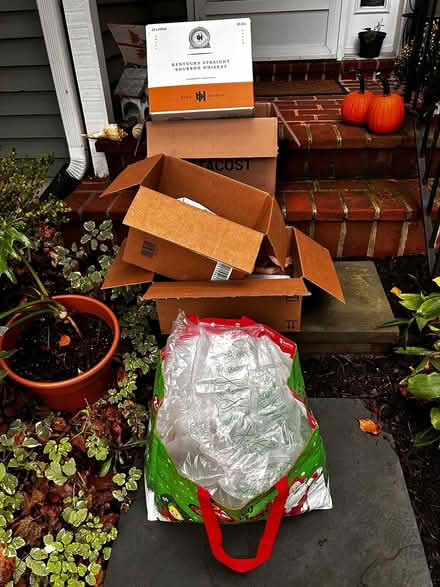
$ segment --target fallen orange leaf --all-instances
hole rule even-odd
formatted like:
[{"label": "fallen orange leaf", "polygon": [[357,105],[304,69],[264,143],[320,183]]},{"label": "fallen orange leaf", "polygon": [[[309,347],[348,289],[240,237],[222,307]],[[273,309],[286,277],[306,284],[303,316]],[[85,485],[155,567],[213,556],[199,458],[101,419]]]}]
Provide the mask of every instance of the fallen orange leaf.
[{"label": "fallen orange leaf", "polygon": [[360,429],[361,431],[369,433],[375,436],[379,435],[382,431],[382,427],[371,419],[359,419],[359,423]]},{"label": "fallen orange leaf", "polygon": [[399,288],[395,287],[394,286],[391,290],[391,294],[392,293],[398,297],[402,296],[401,295],[401,290]]},{"label": "fallen orange leaf", "polygon": [[59,346],[66,346],[70,345],[71,341],[71,338],[67,335],[62,335],[59,340],[58,342]]}]

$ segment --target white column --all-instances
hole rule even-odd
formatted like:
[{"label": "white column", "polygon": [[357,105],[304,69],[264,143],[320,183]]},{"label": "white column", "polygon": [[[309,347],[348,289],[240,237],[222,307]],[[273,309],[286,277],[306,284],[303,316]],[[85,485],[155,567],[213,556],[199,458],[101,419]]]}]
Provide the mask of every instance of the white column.
[{"label": "white column", "polygon": [[[99,21],[96,0],[63,0],[65,17],[84,117],[87,134],[95,133],[113,121],[113,113],[110,89]],[[95,175],[101,178],[110,175],[105,154],[96,152],[95,147],[95,141],[89,141],[90,149]]]},{"label": "white column", "polygon": [[61,7],[58,1],[50,0],[37,0],[37,5],[57,97],[64,129],[69,150],[70,161],[66,171],[76,179],[81,180],[87,170],[88,162],[88,152],[87,141],[82,135],[84,131],[83,117],[75,80],[65,29]]}]

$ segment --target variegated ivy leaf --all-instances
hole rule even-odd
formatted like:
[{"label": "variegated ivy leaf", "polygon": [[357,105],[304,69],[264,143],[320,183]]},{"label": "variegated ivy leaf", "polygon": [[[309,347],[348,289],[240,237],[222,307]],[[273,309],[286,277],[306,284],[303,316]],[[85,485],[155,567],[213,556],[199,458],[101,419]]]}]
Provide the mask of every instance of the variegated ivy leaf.
[{"label": "variegated ivy leaf", "polygon": [[73,536],[72,532],[61,529],[58,533],[56,537],[57,542],[61,541],[65,546],[66,546],[72,543],[73,537]]},{"label": "variegated ivy leaf", "polygon": [[128,491],[135,491],[137,488],[137,481],[133,480],[134,479],[129,479],[126,484],[125,486]]},{"label": "variegated ivy leaf", "polygon": [[4,464],[2,463],[0,463],[0,483],[3,480],[6,475],[6,468]]},{"label": "variegated ivy leaf", "polygon": [[36,433],[38,437],[43,437],[47,439],[49,438],[51,432],[51,428],[43,421],[40,421],[36,423],[35,428]]},{"label": "variegated ivy leaf", "polygon": [[76,463],[74,459],[70,457],[70,459],[66,461],[62,468],[63,472],[69,477],[75,474],[77,469],[76,468]]},{"label": "variegated ivy leaf", "polygon": [[79,527],[85,520],[87,518],[88,512],[87,508],[83,508],[76,510],[68,506],[63,512],[63,519],[70,524],[75,527]]},{"label": "variegated ivy leaf", "polygon": [[20,559],[16,559],[16,565],[14,573],[14,581],[17,583],[22,576],[26,570],[26,563]]},{"label": "variegated ivy leaf", "polygon": [[20,537],[16,537],[12,540],[12,544],[17,551],[19,549],[26,545],[26,543],[24,539]]},{"label": "variegated ivy leaf", "polygon": [[15,419],[10,425],[8,431],[8,436],[12,436],[16,434],[22,433],[26,431],[26,425],[19,419]]},{"label": "variegated ivy leaf", "polygon": [[80,242],[81,244],[85,244],[92,240],[92,236],[89,234],[85,234],[81,237]]},{"label": "variegated ivy leaf", "polygon": [[112,548],[110,547],[105,547],[102,552],[103,552],[103,557],[105,561],[109,560],[111,556]]},{"label": "variegated ivy leaf", "polygon": [[114,475],[112,479],[113,483],[114,483],[120,486],[123,486],[126,481],[126,477],[125,473],[119,473],[115,475]]},{"label": "variegated ivy leaf", "polygon": [[113,497],[117,500],[121,502],[123,502],[126,496],[126,491],[125,493],[121,490],[114,490],[112,493]]},{"label": "variegated ivy leaf", "polygon": [[84,223],[84,227],[88,232],[92,232],[96,227],[96,225],[94,221],[87,221]]},{"label": "variegated ivy leaf", "polygon": [[107,219],[103,221],[100,223],[99,228],[102,232],[102,230],[107,230],[112,228],[113,222],[111,219]]},{"label": "variegated ivy leaf", "polygon": [[0,483],[0,487],[3,491],[9,495],[14,495],[15,492],[18,484],[17,478],[13,475],[8,473],[7,472],[3,479]]},{"label": "variegated ivy leaf", "polygon": [[61,466],[59,462],[51,462],[49,466],[45,471],[45,475],[48,480],[53,482],[58,485],[63,485],[67,480],[67,476],[63,474]]},{"label": "variegated ivy leaf", "polygon": [[30,437],[29,438],[25,438],[22,444],[22,446],[26,447],[27,448],[35,448],[42,445],[41,444],[38,440]]},{"label": "variegated ivy leaf", "polygon": [[135,467],[131,467],[129,471],[129,477],[133,480],[137,481],[138,480],[142,477],[142,471],[139,469]]},{"label": "variegated ivy leaf", "polygon": [[44,560],[48,558],[48,554],[44,549],[40,548],[32,548],[30,552],[30,557],[35,560],[39,561]]},{"label": "variegated ivy leaf", "polygon": [[30,556],[29,555],[26,559],[26,564],[29,569],[31,569],[32,573],[39,577],[46,577],[49,573],[49,572],[46,565],[43,561],[34,559]]}]

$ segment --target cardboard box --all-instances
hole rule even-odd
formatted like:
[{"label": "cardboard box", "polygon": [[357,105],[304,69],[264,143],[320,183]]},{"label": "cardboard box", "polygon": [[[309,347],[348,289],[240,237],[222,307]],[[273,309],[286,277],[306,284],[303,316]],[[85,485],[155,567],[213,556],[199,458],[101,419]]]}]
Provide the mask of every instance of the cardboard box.
[{"label": "cardboard box", "polygon": [[253,115],[254,105],[251,35],[251,23],[249,18],[232,19],[147,25],[146,34],[150,113],[153,120],[192,118],[244,117]]},{"label": "cardboard box", "polygon": [[328,250],[323,247],[298,230],[287,228],[290,239],[290,250],[293,260],[295,277],[287,279],[247,279],[231,282],[186,282],[155,282],[145,294],[144,299],[155,300],[159,317],[161,333],[169,333],[179,310],[185,311],[188,315],[196,313],[199,317],[238,318],[244,315],[272,327],[281,332],[295,332],[301,329],[302,298],[310,294],[307,282],[313,284],[344,303],[344,297],[337,274]]},{"label": "cardboard box", "polygon": [[152,156],[159,153],[166,152],[170,155],[188,160],[207,169],[227,176],[275,195],[276,185],[276,169],[278,149],[278,119],[276,106],[270,103],[256,103],[256,118],[238,119],[147,122],[147,155]]},{"label": "cardboard box", "polygon": [[[131,187],[140,186],[123,222],[130,228],[122,259],[127,262],[176,280],[239,279],[252,272],[259,253],[274,256],[283,267],[288,249],[288,239],[281,211],[276,201],[270,194],[177,158],[166,155],[156,155],[128,166],[107,188],[100,197]],[[176,200],[185,197],[201,204],[214,213],[210,213]]]}]

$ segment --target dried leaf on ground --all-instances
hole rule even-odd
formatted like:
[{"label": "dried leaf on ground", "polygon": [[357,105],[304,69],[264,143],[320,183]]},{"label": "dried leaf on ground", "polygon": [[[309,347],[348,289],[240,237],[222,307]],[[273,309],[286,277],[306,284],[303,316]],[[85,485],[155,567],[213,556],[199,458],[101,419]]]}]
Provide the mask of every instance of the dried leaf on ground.
[{"label": "dried leaf on ground", "polygon": [[45,532],[45,528],[44,528],[37,522],[33,520],[32,516],[27,516],[20,520],[15,528],[15,536],[20,536],[25,540],[28,545],[33,546],[39,546],[42,538]]},{"label": "dried leaf on ground", "polygon": [[375,422],[371,419],[359,419],[359,422],[360,430],[367,433],[377,436],[381,433],[382,429],[381,425]]}]

